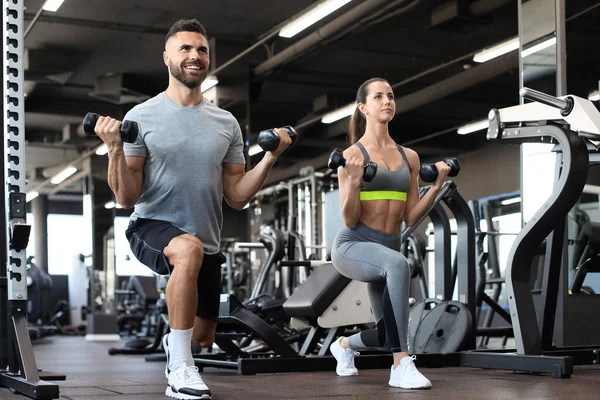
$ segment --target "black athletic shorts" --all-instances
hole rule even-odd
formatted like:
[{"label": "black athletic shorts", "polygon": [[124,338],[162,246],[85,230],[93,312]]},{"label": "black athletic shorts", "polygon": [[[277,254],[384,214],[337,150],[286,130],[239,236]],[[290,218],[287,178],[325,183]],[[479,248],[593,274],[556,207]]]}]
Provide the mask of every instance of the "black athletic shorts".
[{"label": "black athletic shorts", "polygon": [[[168,261],[163,251],[172,239],[186,233],[168,222],[164,221],[139,218],[135,221],[131,221],[126,231],[126,235],[133,253],[138,260],[159,275],[169,275],[172,271],[173,267]],[[198,292],[198,302],[196,315],[204,319],[216,320],[219,310],[221,286],[221,266],[227,258],[221,253],[211,255],[205,254],[197,282]]]}]

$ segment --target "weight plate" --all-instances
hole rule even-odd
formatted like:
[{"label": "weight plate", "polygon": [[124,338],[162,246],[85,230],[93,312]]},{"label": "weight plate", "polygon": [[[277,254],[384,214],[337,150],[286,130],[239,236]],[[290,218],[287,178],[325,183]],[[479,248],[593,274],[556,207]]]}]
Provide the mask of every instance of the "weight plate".
[{"label": "weight plate", "polygon": [[413,343],[414,354],[433,353],[443,354],[455,352],[460,350],[471,329],[471,316],[467,307],[462,303],[455,301],[443,302],[428,312],[420,322],[415,335]]},{"label": "weight plate", "polygon": [[419,301],[414,304],[410,309],[409,318],[409,351],[411,351],[412,345],[414,342],[414,338],[421,322],[430,311],[438,304],[442,303],[442,301],[434,298],[428,298]]}]

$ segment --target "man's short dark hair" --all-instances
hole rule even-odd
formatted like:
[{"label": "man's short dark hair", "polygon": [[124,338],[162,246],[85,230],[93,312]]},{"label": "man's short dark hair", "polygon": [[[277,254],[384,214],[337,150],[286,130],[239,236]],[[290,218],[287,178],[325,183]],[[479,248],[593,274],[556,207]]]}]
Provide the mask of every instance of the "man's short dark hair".
[{"label": "man's short dark hair", "polygon": [[206,30],[200,22],[195,19],[181,19],[173,24],[166,36],[165,43],[171,37],[175,35],[179,32],[195,32],[200,33],[208,39],[207,35]]}]

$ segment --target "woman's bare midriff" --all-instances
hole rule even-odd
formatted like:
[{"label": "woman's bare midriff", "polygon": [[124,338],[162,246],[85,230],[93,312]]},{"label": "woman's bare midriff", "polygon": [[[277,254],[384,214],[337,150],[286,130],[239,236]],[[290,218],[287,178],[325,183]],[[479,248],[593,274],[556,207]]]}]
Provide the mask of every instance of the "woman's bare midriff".
[{"label": "woman's bare midriff", "polygon": [[399,232],[404,215],[406,206],[406,202],[398,200],[375,200],[371,201],[361,201],[361,210],[360,221],[371,228],[388,234],[393,234]]}]

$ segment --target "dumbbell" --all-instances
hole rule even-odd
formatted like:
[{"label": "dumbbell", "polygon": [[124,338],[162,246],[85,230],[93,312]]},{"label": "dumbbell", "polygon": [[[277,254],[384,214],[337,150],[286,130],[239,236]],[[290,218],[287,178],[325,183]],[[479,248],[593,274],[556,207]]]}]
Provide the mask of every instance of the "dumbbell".
[{"label": "dumbbell", "polygon": [[[434,163],[422,163],[420,169],[420,177],[422,181],[427,182],[433,182],[437,179],[438,175],[438,171]],[[448,175],[449,177],[453,177],[457,176],[460,171],[460,164],[457,158],[448,158],[443,160],[451,169]]]},{"label": "dumbbell", "polygon": [[[121,126],[120,131],[122,142],[134,143],[137,138],[139,132],[139,128],[137,122],[125,120],[123,121]],[[98,120],[100,116],[94,113],[87,113],[83,121],[83,130],[86,136],[95,136],[95,127]]]},{"label": "dumbbell", "polygon": [[[328,167],[333,170],[335,170],[340,167],[345,167],[346,161],[343,155],[343,151],[341,149],[335,148],[331,154],[328,161]],[[377,172],[377,164],[371,160],[367,165],[364,166],[363,180],[366,182],[369,182],[373,180]]]},{"label": "dumbbell", "polygon": [[[278,135],[274,129],[268,129],[260,132],[258,138],[258,145],[265,151],[272,151],[276,149],[279,145],[280,139]],[[280,129],[284,129],[288,134],[292,140],[290,146],[293,146],[296,142],[298,134],[297,133],[292,126],[285,126]]]}]

